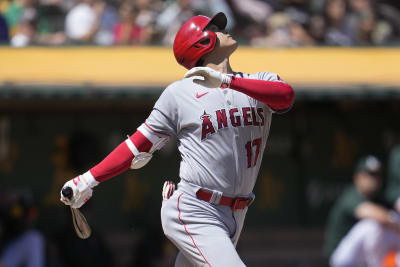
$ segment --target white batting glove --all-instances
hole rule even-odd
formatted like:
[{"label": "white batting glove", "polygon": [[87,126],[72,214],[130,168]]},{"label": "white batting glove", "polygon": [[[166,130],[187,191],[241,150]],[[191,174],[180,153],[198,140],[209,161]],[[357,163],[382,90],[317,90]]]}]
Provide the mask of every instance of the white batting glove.
[{"label": "white batting glove", "polygon": [[185,73],[184,78],[196,77],[192,81],[196,83],[209,88],[225,88],[229,87],[230,84],[232,79],[232,75],[222,73],[212,69],[208,67],[195,67]]},{"label": "white batting glove", "polygon": [[73,208],[80,208],[84,204],[91,198],[93,190],[91,189],[95,186],[99,184],[94,178],[89,171],[84,174],[78,176],[73,179],[66,182],[62,188],[70,187],[72,190],[72,197],[69,199],[63,196],[62,191],[60,192],[61,200],[64,204],[69,205]]},{"label": "white batting glove", "polygon": [[168,199],[172,196],[175,189],[175,185],[174,183],[170,181],[166,181],[163,186],[162,195],[163,200],[167,200]]}]

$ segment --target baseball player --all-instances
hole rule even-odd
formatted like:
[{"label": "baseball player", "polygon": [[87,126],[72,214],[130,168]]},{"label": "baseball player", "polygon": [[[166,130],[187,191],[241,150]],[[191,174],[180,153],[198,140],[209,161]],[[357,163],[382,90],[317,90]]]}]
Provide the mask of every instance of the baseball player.
[{"label": "baseball player", "polygon": [[381,175],[382,170],[380,161],[374,156],[370,155],[360,159],[355,169],[354,178],[354,185],[348,187],[338,199],[333,208],[330,214],[328,222],[324,249],[326,256],[330,257],[330,266],[335,267],[356,267],[360,266],[377,267],[381,267],[382,261],[387,253],[400,248],[400,216],[396,211],[391,209],[392,205],[380,196],[379,192],[383,183]]},{"label": "baseball player", "polygon": [[237,42],[225,29],[227,18],[221,11],[211,18],[200,16],[193,17],[183,24],[175,37],[173,49],[177,62],[189,70],[182,79],[169,85],[162,93],[149,116],[133,135],[123,142],[101,162],[85,173],[67,182],[64,186],[72,187],[74,195],[72,199],[66,199],[61,194],[61,201],[79,209],[92,195],[92,189],[100,183],[130,168],[135,169],[143,167],[151,158],[153,153],[161,148],[170,138],[175,137],[181,157],[178,187],[171,196],[163,201],[161,212],[162,225],[165,235],[180,249],[174,266],[225,266],[230,267],[245,266],[235,249],[242,229],[245,216],[248,207],[254,199],[253,190],[261,163],[271,123],[272,114],[287,111],[292,105],[294,98],[294,92],[290,85],[280,79],[278,75],[268,72],[249,74],[233,71],[229,62],[229,57],[237,48]]}]

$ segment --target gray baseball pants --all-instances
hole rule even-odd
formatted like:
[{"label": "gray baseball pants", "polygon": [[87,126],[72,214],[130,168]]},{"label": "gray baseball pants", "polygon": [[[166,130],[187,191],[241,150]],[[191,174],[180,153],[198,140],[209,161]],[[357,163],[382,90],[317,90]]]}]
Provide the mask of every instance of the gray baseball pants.
[{"label": "gray baseball pants", "polygon": [[161,217],[162,225],[165,235],[175,244],[179,251],[174,267],[193,267],[198,266],[231,267],[240,267],[245,265],[241,260],[235,248],[239,238],[243,225],[246,213],[248,208],[234,211],[229,207],[213,204],[196,198],[196,191],[201,188],[182,180],[178,185],[178,189],[174,193],[169,199],[163,201],[161,211]]}]

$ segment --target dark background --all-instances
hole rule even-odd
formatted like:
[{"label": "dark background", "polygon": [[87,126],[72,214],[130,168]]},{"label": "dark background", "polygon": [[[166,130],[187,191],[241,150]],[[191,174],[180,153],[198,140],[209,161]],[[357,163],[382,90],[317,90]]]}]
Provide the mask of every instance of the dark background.
[{"label": "dark background", "polygon": [[[65,181],[86,171],[104,157],[138,127],[147,117],[158,95],[140,97],[120,97],[110,98],[99,96],[83,97],[70,99],[57,97],[52,99],[30,98],[9,99],[0,110],[0,142],[4,144],[0,160],[0,175],[2,188],[30,189],[40,211],[36,225],[48,239],[48,263],[53,266],[64,266],[64,249],[69,250],[83,246],[88,252],[85,256],[100,260],[100,266],[130,266],[142,258],[148,261],[172,262],[176,251],[163,236],[160,221],[161,191],[164,180],[178,181],[179,155],[173,140],[155,155],[149,164],[140,170],[131,170],[103,183],[95,189],[94,197],[82,209],[94,231],[93,236],[85,241],[79,240],[73,232],[69,209],[59,201],[59,191]],[[325,262],[321,254],[324,227],[329,209],[346,184],[351,183],[354,162],[361,156],[372,153],[380,157],[384,162],[399,133],[400,100],[393,97],[381,98],[373,97],[363,98],[351,97],[310,99],[300,94],[291,111],[282,115],[274,115],[269,139],[255,190],[256,200],[249,211],[238,250],[247,264],[251,266],[264,266],[275,263],[281,266],[323,266]],[[170,266],[166,265],[149,265],[139,263],[133,266]],[[105,252],[100,254],[98,246]]]}]

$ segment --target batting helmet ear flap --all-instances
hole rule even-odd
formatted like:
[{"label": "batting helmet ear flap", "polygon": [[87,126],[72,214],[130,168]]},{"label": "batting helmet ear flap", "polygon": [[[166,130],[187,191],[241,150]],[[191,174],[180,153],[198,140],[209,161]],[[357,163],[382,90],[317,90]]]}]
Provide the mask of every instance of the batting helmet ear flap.
[{"label": "batting helmet ear flap", "polygon": [[215,33],[207,30],[203,32],[203,36],[198,39],[198,41],[193,44],[194,47],[199,48],[207,49],[210,45],[211,46],[214,48],[217,40],[217,37]]}]

